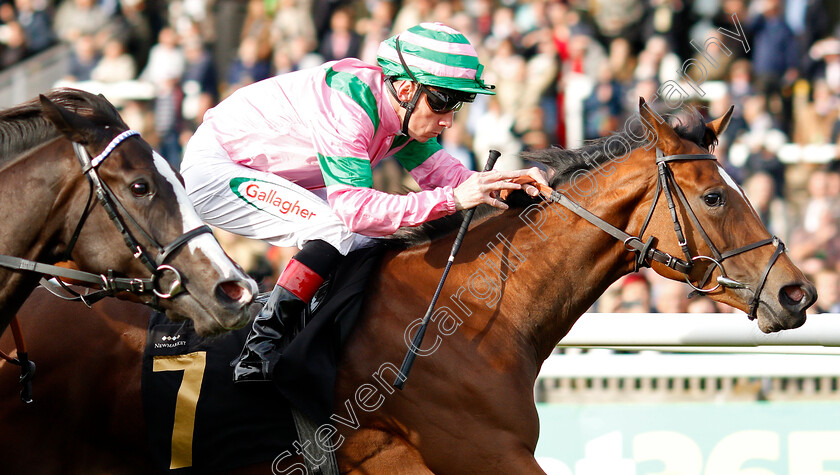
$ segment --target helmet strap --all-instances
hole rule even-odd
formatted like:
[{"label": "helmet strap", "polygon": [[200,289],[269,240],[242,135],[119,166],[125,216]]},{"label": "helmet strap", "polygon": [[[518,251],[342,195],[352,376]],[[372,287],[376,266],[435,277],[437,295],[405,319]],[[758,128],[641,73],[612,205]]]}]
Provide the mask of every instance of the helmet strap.
[{"label": "helmet strap", "polygon": [[393,84],[393,77],[389,77],[385,79],[386,87],[394,98],[399,104],[403,108],[406,110],[402,123],[400,135],[407,136],[408,134],[408,127],[410,118],[416,106],[422,92],[420,87],[417,87],[411,100],[407,102],[400,100],[399,96]]}]

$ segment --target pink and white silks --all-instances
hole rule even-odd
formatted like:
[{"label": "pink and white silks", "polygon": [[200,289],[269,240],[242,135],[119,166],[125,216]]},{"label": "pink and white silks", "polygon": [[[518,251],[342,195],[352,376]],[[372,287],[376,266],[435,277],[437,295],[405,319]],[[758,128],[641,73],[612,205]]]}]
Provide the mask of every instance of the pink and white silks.
[{"label": "pink and white silks", "polygon": [[[352,246],[353,234],[375,237],[390,235],[402,226],[412,226],[453,213],[456,209],[453,190],[473,173],[441,148],[435,139],[422,143],[399,135],[400,119],[391,105],[380,68],[355,59],[344,59],[314,68],[281,75],[241,88],[206,113],[204,120],[187,147],[181,169],[193,202],[206,221],[224,229],[279,245],[300,245],[308,239],[325,239],[346,254]],[[394,156],[410,173],[423,191],[396,196],[373,189],[372,170],[383,158]]]}]

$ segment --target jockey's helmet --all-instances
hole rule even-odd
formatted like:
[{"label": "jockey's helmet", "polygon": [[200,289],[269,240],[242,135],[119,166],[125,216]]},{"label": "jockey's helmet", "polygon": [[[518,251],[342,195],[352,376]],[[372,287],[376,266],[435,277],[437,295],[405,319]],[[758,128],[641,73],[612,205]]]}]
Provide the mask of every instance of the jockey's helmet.
[{"label": "jockey's helmet", "polygon": [[[481,77],[484,67],[479,61],[476,50],[463,34],[441,23],[422,23],[381,42],[377,54],[377,59],[385,77],[385,82],[391,94],[407,112],[403,121],[402,134],[407,135],[409,119],[422,92],[426,93],[428,103],[434,112],[445,113],[459,109],[462,103],[474,101],[476,94],[494,94],[494,86],[485,84]],[[403,101],[398,98],[393,82],[397,80],[410,80],[420,85],[411,101]]]}]

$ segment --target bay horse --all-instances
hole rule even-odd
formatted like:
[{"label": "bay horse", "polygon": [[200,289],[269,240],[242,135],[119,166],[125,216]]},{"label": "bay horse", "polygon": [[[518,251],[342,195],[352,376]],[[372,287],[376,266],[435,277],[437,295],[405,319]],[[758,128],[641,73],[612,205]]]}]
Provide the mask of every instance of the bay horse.
[{"label": "bay horse", "polygon": [[[0,300],[0,333],[4,330],[43,275],[71,277],[101,290],[97,295],[119,295],[163,308],[172,319],[192,318],[199,334],[210,335],[244,326],[250,317],[249,308],[257,289],[256,284],[227,255],[193,209],[177,174],[170,165],[122,121],[117,109],[103,97],[74,89],[56,89],[22,104],[0,111]],[[51,265],[61,261],[72,261],[77,269],[65,270]]]},{"label": "bay horse", "polygon": [[[707,124],[693,115],[674,127],[641,103],[642,135],[625,132],[575,151],[558,149],[527,153],[527,158],[545,163],[552,172],[551,187],[539,201],[519,193],[510,197],[510,210],[487,212],[473,222],[442,291],[422,348],[412,348],[419,356],[402,392],[391,387],[446,262],[455,236],[442,221],[410,231],[396,239],[397,248],[388,251],[368,286],[364,310],[341,354],[333,415],[320,428],[323,440],[309,441],[335,450],[342,474],[455,474],[478,473],[523,474],[544,473],[533,456],[540,430],[532,391],[542,363],[575,322],[615,280],[645,264],[667,278],[685,280],[714,299],[745,311],[765,333],[795,328],[805,323],[805,310],[816,301],[815,289],[766,229],[740,189],[708,152],[728,123],[732,112]],[[124,302],[104,302],[86,326],[95,345],[66,346],[61,335],[35,330],[32,353],[58,369],[36,388],[45,407],[26,416],[8,402],[0,407],[0,453],[11,471],[31,469],[33,460],[51,464],[45,473],[148,473],[148,450],[143,439],[139,383],[140,361],[148,309]],[[307,473],[294,454],[279,447],[275,458],[259,466],[242,467],[242,473]],[[42,327],[49,322],[49,304],[33,300],[24,309],[27,325]],[[0,397],[13,398],[13,374],[0,363]],[[609,153],[615,136],[631,145],[621,154]],[[580,177],[587,173],[597,187],[583,188]],[[20,452],[14,442],[32,441]]]}]

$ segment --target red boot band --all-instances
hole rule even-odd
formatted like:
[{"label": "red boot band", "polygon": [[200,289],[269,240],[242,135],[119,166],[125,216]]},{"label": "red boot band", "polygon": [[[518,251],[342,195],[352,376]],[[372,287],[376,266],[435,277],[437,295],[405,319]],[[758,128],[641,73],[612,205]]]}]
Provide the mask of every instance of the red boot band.
[{"label": "red boot band", "polygon": [[279,277],[277,284],[284,288],[306,303],[310,302],[316,292],[324,281],[322,277],[305,265],[294,259],[291,259]]}]

